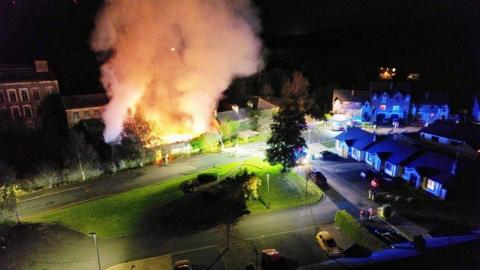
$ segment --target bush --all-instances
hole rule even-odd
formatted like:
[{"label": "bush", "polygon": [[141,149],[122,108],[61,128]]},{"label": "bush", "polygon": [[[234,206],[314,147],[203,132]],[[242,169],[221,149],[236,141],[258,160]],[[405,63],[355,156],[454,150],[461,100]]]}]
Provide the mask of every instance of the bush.
[{"label": "bush", "polygon": [[352,217],[349,213],[344,210],[336,211],[335,218],[335,224],[349,237],[356,243],[366,247],[369,247],[373,237],[369,233],[362,225],[358,223],[356,219]]},{"label": "bush", "polygon": [[180,189],[181,189],[183,193],[189,193],[193,191],[195,187],[195,185],[189,180],[185,181],[180,184]]},{"label": "bush", "polygon": [[384,218],[388,218],[392,217],[393,213],[393,209],[391,205],[390,204],[386,204],[382,206],[383,210],[383,216]]},{"label": "bush", "polygon": [[223,191],[221,188],[215,187],[211,187],[201,192],[201,197],[203,200],[210,201],[214,201],[219,199],[223,193]]},{"label": "bush", "polygon": [[218,179],[218,175],[214,173],[202,173],[204,174],[199,174],[197,177],[197,179],[200,184],[204,184],[216,181]]}]

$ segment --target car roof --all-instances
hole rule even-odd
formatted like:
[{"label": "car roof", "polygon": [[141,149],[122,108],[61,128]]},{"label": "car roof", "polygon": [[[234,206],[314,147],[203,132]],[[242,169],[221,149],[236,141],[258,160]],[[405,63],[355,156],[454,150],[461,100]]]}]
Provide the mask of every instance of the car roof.
[{"label": "car roof", "polygon": [[317,234],[322,235],[323,238],[327,240],[329,239],[333,239],[333,238],[328,231],[322,231]]}]

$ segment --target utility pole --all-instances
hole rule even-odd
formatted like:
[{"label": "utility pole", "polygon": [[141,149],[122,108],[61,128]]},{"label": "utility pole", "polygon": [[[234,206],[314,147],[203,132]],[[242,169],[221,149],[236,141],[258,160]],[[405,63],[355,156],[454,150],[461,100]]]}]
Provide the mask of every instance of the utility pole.
[{"label": "utility pole", "polygon": [[267,208],[270,209],[270,187],[269,189],[270,183],[269,183],[270,181],[270,176],[268,172],[267,174],[267,197],[268,199]]}]

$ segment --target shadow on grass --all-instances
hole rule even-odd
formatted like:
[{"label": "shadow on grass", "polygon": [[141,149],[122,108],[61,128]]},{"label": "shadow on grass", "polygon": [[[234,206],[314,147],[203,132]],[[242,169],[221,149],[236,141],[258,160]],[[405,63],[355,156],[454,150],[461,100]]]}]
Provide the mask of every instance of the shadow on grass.
[{"label": "shadow on grass", "polygon": [[246,207],[244,187],[243,184],[248,180],[249,175],[245,173],[227,179],[214,185],[186,194],[180,198],[162,207],[154,207],[147,209],[140,223],[141,231],[167,230],[178,235],[183,235],[197,232],[216,227],[225,224],[233,224],[242,216],[249,213]]}]

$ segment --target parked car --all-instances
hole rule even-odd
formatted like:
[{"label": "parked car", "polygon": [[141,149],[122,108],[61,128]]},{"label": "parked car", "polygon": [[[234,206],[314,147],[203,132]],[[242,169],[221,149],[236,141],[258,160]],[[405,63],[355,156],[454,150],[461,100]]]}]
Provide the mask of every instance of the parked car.
[{"label": "parked car", "polygon": [[341,158],[336,154],[330,151],[323,151],[319,153],[321,154],[320,155],[323,160],[337,160]]},{"label": "parked car", "polygon": [[189,260],[183,259],[185,260],[180,260],[175,262],[174,266],[175,266],[174,270],[192,270],[191,262]]},{"label": "parked car", "polygon": [[316,239],[320,247],[326,252],[329,257],[336,257],[341,256],[342,252],[342,251],[337,245],[335,241],[328,231],[321,231],[316,235]]},{"label": "parked car", "polygon": [[262,266],[267,267],[267,268],[270,267],[278,262],[283,259],[283,257],[276,249],[272,248],[268,248],[263,250],[262,251]]},{"label": "parked car", "polygon": [[360,173],[360,175],[361,177],[366,179],[369,180],[375,177],[380,176],[380,173],[376,171],[372,170],[365,170]]},{"label": "parked car", "polygon": [[307,174],[308,179],[309,179],[315,183],[319,186],[323,186],[327,184],[327,179],[320,171],[314,170],[310,170]]},{"label": "parked car", "polygon": [[375,177],[370,181],[370,185],[374,188],[379,188],[384,182],[383,178],[379,177]]},{"label": "parked car", "polygon": [[404,242],[408,242],[408,239],[407,239],[395,231],[384,228],[377,228],[373,230],[373,234],[379,238],[381,240],[386,243],[386,244],[391,245]]}]

